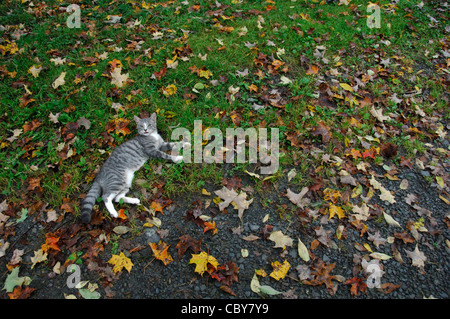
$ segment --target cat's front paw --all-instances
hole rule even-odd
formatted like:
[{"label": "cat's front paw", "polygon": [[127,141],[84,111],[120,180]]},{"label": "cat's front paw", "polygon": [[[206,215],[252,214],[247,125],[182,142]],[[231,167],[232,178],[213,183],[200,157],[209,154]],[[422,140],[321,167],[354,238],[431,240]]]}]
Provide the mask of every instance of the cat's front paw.
[{"label": "cat's front paw", "polygon": [[178,163],[182,162],[183,158],[183,156],[174,156],[173,155],[172,160],[174,163]]}]

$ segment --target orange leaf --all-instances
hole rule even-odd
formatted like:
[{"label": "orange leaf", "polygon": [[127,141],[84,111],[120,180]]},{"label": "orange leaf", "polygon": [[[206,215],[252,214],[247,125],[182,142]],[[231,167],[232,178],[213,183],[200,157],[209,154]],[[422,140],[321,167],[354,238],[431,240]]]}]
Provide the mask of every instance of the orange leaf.
[{"label": "orange leaf", "polygon": [[359,157],[360,159],[362,156],[359,150],[353,149],[351,149],[349,153],[348,151],[345,155],[347,156],[351,156],[355,159]]},{"label": "orange leaf", "polygon": [[159,202],[153,201],[150,206],[150,208],[154,209],[156,211],[154,212],[159,212],[164,215],[163,211],[163,207]]},{"label": "orange leaf", "polygon": [[168,249],[170,246],[165,243],[160,241],[158,244],[154,243],[149,243],[150,246],[153,252],[154,257],[159,260],[163,262],[165,266],[174,260],[170,254],[169,255]]},{"label": "orange leaf", "polygon": [[315,65],[312,65],[306,72],[307,75],[317,74],[319,69],[319,67]]},{"label": "orange leaf", "polygon": [[375,157],[376,153],[376,149],[372,148],[371,147],[368,151],[366,148],[362,154],[362,156],[364,159],[368,157],[372,158],[373,160]]},{"label": "orange leaf", "polygon": [[120,209],[118,212],[118,218],[122,219],[123,220],[127,220],[128,217],[127,217],[125,213],[125,209]]},{"label": "orange leaf", "polygon": [[57,244],[60,238],[58,237],[54,237],[50,234],[46,234],[46,239],[45,244],[41,245],[41,249],[45,252],[47,253],[49,249],[60,251],[60,249]]},{"label": "orange leaf", "polygon": [[205,233],[210,230],[212,230],[213,234],[213,235],[217,234],[218,230],[216,226],[216,225],[215,221],[211,222],[205,222],[204,225],[204,233]]}]

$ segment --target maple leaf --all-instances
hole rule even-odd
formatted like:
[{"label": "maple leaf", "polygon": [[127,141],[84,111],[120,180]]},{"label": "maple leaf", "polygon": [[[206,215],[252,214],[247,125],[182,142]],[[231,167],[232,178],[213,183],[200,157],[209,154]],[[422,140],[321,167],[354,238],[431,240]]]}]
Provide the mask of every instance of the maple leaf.
[{"label": "maple leaf", "polygon": [[111,73],[111,84],[115,85],[119,88],[123,87],[124,83],[128,79],[129,75],[128,73],[124,74],[120,73],[122,72],[122,68],[120,67],[116,67]]},{"label": "maple leaf", "polygon": [[358,295],[358,291],[360,291],[364,293],[366,293],[367,288],[367,284],[360,278],[354,277],[344,282],[344,284],[350,284],[351,286],[351,290],[350,288],[351,294],[351,295],[356,296]]},{"label": "maple leaf", "polygon": [[424,253],[418,250],[418,244],[416,244],[416,247],[414,251],[409,251],[405,249],[405,251],[408,257],[412,259],[412,265],[418,267],[424,267],[424,263],[427,259]]},{"label": "maple leaf", "polygon": [[215,191],[215,194],[224,200],[218,204],[221,211],[228,207],[230,203],[234,203],[233,205],[238,211],[238,215],[242,223],[243,212],[246,208],[247,210],[249,206],[253,201],[253,199],[246,201],[247,194],[243,191],[238,194],[233,188],[231,190],[224,186],[222,189]]},{"label": "maple leaf", "polygon": [[328,188],[327,188],[323,191],[324,195],[324,199],[328,201],[331,201],[332,203],[336,203],[338,199],[339,198],[341,197],[341,193],[337,190],[332,189]]},{"label": "maple leaf", "polygon": [[274,248],[281,248],[285,249],[286,246],[288,246],[292,247],[293,245],[293,240],[289,236],[285,235],[280,231],[273,231],[270,235],[268,239],[274,242],[275,242],[275,244]]},{"label": "maple leaf", "polygon": [[113,71],[117,68],[121,68],[123,67],[121,61],[117,59],[114,59],[108,62],[108,65],[109,63],[111,67],[111,71]]},{"label": "maple leaf", "polygon": [[161,260],[164,264],[166,267],[171,261],[172,263],[173,259],[171,255],[169,254],[168,249],[170,246],[165,243],[160,241],[158,244],[154,243],[149,243],[150,246],[152,250],[153,254],[156,259]]},{"label": "maple leaf", "polygon": [[105,127],[108,133],[109,133],[115,130],[116,134],[120,134],[127,135],[131,133],[131,132],[127,127],[127,126],[130,122],[130,120],[122,118],[115,118],[107,123],[106,127]]},{"label": "maple leaf", "polygon": [[386,120],[390,120],[391,118],[388,116],[384,116],[382,113],[382,109],[376,110],[374,106],[373,105],[370,111],[370,112],[378,121],[383,122]]},{"label": "maple leaf", "polygon": [[158,79],[158,80],[162,78],[166,73],[167,72],[167,68],[165,67],[163,67],[160,71],[156,72],[153,73],[151,77],[152,78]]},{"label": "maple leaf", "polygon": [[318,286],[324,284],[327,288],[328,292],[333,296],[336,292],[337,288],[332,281],[336,276],[330,274],[337,263],[327,264],[322,260],[318,259],[315,264],[311,266],[312,270],[310,274],[311,279],[307,280],[303,280],[302,283],[307,285]]},{"label": "maple leaf", "polygon": [[125,256],[123,252],[121,252],[120,255],[114,255],[114,253],[108,263],[114,265],[113,270],[114,274],[115,273],[121,272],[124,267],[130,274],[130,272],[133,266],[133,264],[129,258]]},{"label": "maple leaf", "polygon": [[9,298],[12,299],[25,299],[29,298],[32,292],[36,290],[37,289],[28,287],[22,288],[21,286],[17,286],[12,293],[8,293]]},{"label": "maple leaf", "polygon": [[162,93],[167,97],[173,95],[177,92],[177,87],[173,84],[171,84],[166,87],[162,87]]},{"label": "maple leaf", "polygon": [[307,75],[310,75],[317,74],[319,70],[319,67],[316,65],[311,65],[313,66],[309,66],[309,68],[306,72]]},{"label": "maple leaf", "polygon": [[179,236],[179,241],[175,247],[178,250],[178,254],[179,260],[189,248],[193,250],[195,252],[201,252],[201,247],[200,249],[202,239],[198,240],[198,241],[194,239],[190,236],[185,234],[180,237]]},{"label": "maple leaf", "polygon": [[216,226],[216,225],[215,221],[211,221],[213,222],[205,222],[204,225],[204,230],[203,232],[205,233],[210,230],[213,232],[213,235],[217,234],[218,230]]},{"label": "maple leaf", "polygon": [[41,250],[42,250],[46,253],[47,253],[49,249],[54,249],[52,250],[60,251],[60,249],[57,244],[60,238],[61,237],[54,237],[53,234],[46,234],[46,237],[45,244],[41,245]]},{"label": "maple leaf", "polygon": [[208,273],[212,273],[208,269],[208,265],[210,270],[212,266],[213,271],[217,270],[217,266],[219,265],[218,261],[212,256],[203,251],[201,253],[197,254],[192,254],[192,257],[188,264],[196,264],[195,271],[196,272],[203,276],[204,271],[208,271]]},{"label": "maple leaf", "polygon": [[375,156],[377,152],[375,148],[371,148],[369,149],[365,149],[363,153],[362,152],[362,156],[365,160],[365,158],[369,157],[373,159],[375,159]]},{"label": "maple leaf", "polygon": [[335,215],[337,215],[339,219],[346,217],[343,209],[340,207],[330,203],[329,208],[330,215],[329,218],[330,219]]},{"label": "maple leaf", "polygon": [[355,159],[363,157],[362,156],[359,150],[353,149],[352,149],[344,155],[348,156],[352,156],[354,160]]},{"label": "maple leaf", "polygon": [[286,260],[285,259],[283,263],[281,263],[277,261],[271,263],[273,270],[269,275],[271,277],[277,280],[277,281],[284,278],[289,270],[290,269],[290,265],[288,261]]}]

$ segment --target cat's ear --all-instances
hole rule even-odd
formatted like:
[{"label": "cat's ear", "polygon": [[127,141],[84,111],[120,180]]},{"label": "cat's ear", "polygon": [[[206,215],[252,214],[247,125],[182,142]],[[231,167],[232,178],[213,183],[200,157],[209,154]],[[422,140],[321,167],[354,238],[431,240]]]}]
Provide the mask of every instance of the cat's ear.
[{"label": "cat's ear", "polygon": [[150,116],[151,123],[152,121],[156,126],[156,122],[157,116],[155,112]]},{"label": "cat's ear", "polygon": [[138,123],[139,125],[140,119],[140,118],[135,115],[134,118],[134,119],[137,125]]}]

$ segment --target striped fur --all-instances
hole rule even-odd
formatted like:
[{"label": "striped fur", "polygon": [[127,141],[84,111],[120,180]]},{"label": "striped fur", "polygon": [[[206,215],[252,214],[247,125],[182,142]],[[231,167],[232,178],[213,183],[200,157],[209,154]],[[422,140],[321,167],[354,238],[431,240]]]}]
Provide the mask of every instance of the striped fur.
[{"label": "striped fur", "polygon": [[124,143],[116,148],[105,162],[95,179],[91,188],[81,203],[81,221],[88,224],[91,220],[91,215],[93,207],[97,198],[101,196],[110,214],[114,217],[118,217],[118,214],[111,201],[119,202],[121,198],[125,203],[136,204],[140,204],[139,199],[125,196],[131,186],[134,174],[137,170],[141,168],[150,157],[170,160],[176,163],[181,162],[183,156],[173,156],[163,152],[172,150],[179,143],[174,143],[164,142],[160,135],[158,134],[156,124],[156,115],[154,112],[150,118],[140,119],[135,116],[135,120],[137,124],[138,135],[134,138]]}]

